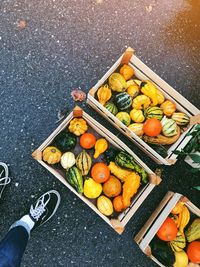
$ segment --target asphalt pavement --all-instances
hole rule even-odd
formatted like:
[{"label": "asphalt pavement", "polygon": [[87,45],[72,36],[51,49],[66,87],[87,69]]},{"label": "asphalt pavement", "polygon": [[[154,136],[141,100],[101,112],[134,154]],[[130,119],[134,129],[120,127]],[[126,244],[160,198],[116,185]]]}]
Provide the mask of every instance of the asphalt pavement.
[{"label": "asphalt pavement", "polygon": [[[62,201],[58,211],[53,219],[33,233],[22,262],[22,267],[56,267],[60,266],[73,267],[123,267],[147,267],[156,265],[142,253],[133,240],[134,237],[149,217],[168,190],[181,193],[186,196],[196,205],[200,208],[200,193],[192,187],[200,185],[199,176],[190,173],[190,166],[180,161],[171,167],[163,167],[163,182],[148,197],[127,225],[125,232],[120,236],[113,231],[107,224],[54,177],[31,157],[31,153],[41,144],[56,127],[57,114],[60,109],[65,107],[70,111],[75,106],[69,93],[75,88],[80,88],[87,93],[90,88],[102,77],[128,46],[133,47],[138,57],[198,108],[200,108],[200,59],[200,18],[200,1],[192,0],[167,1],[163,0],[125,0],[121,1],[111,0],[1,0],[0,5],[0,101],[1,105],[0,118],[1,129],[0,134],[0,161],[4,161],[10,165],[11,186],[6,189],[4,196],[0,203],[0,239],[4,236],[12,223],[26,212],[33,201],[44,192],[52,188],[60,192]],[[127,139],[120,135],[124,142],[130,146],[152,169],[156,169],[157,165]],[[86,111],[116,134],[116,130],[84,103],[80,104]]]}]

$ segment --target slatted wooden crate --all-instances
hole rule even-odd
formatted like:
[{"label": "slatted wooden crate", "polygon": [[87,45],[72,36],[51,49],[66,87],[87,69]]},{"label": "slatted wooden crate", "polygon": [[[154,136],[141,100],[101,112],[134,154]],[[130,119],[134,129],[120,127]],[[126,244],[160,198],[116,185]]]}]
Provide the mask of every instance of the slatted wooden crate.
[{"label": "slatted wooden crate", "polygon": [[[124,231],[125,226],[136,211],[154,188],[157,185],[161,182],[161,178],[154,173],[145,163],[141,161],[139,157],[119,139],[113,134],[95,120],[80,108],[76,107],[64,120],[46,140],[33,152],[32,156],[36,160],[56,177],[78,197],[88,205],[92,209],[106,222],[117,232],[120,234]],[[46,147],[50,145],[55,137],[63,130],[67,127],[70,122],[74,117],[82,117],[93,130],[99,134],[99,136],[103,137],[113,146],[121,150],[127,151],[131,155],[134,157],[136,163],[145,169],[149,176],[149,183],[142,187],[138,192],[133,198],[131,205],[125,211],[120,214],[115,218],[110,218],[105,216],[99,211],[94,203],[83,195],[79,194],[66,180],[64,177],[64,173],[54,167],[49,165],[42,160],[42,152]]]},{"label": "slatted wooden crate", "polygon": [[200,209],[198,208],[185,197],[178,193],[170,192],[169,191],[160,203],[156,210],[153,212],[151,216],[135,237],[134,239],[135,241],[143,252],[161,267],[166,267],[158,261],[151,253],[150,243],[163,223],[166,219],[178,201],[181,201],[185,203],[190,212],[198,217],[200,217]]},{"label": "slatted wooden crate", "polygon": [[[186,134],[194,129],[196,122],[200,123],[200,110],[199,110],[180,94],[168,84],[163,80],[148,67],[138,58],[134,54],[134,49],[128,48],[125,52],[114,64],[107,72],[88,93],[87,103],[104,117],[118,129],[129,138],[136,144],[155,161],[160,164],[170,165],[176,163],[177,156],[172,152],[175,150],[179,150],[186,146],[190,139]],[[164,94],[165,98],[173,101],[176,105],[178,110],[187,114],[190,118],[190,126],[185,132],[181,134],[179,138],[167,151],[167,157],[165,158],[159,154],[139,137],[135,134],[103,106],[99,102],[96,98],[96,93],[99,88],[106,82],[110,75],[118,69],[120,65],[124,65],[122,64],[127,64],[134,68],[136,77],[141,80],[149,80]]]}]

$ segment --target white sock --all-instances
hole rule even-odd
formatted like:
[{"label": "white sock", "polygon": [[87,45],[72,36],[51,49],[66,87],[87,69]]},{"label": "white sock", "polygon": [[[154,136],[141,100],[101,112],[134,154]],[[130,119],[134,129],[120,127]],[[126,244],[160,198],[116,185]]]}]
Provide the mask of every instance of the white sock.
[{"label": "white sock", "polygon": [[25,215],[19,220],[22,221],[29,225],[30,229],[30,230],[34,227],[35,223],[34,222],[29,215]]}]

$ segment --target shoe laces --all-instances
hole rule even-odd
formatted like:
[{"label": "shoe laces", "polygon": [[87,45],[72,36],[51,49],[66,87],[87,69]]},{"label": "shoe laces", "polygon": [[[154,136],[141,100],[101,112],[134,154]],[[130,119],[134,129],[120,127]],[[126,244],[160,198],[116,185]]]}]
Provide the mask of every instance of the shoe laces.
[{"label": "shoe laces", "polygon": [[33,219],[35,219],[37,221],[40,219],[41,215],[45,212],[46,208],[45,208],[47,203],[44,203],[44,195],[41,199],[40,198],[38,202],[37,202],[35,207],[33,207],[33,204],[30,209],[30,213]]}]

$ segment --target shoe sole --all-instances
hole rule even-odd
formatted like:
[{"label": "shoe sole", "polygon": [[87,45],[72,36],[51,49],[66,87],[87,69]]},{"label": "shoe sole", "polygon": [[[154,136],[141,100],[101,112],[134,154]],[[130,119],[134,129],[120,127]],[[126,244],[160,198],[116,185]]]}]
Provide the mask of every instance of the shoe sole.
[{"label": "shoe sole", "polygon": [[56,194],[58,198],[57,203],[54,209],[54,211],[50,217],[45,221],[37,227],[36,228],[40,227],[41,226],[51,219],[56,212],[60,204],[61,198],[59,193],[57,193],[59,192],[55,190],[51,190],[49,191],[48,191],[42,195],[44,195],[49,193],[53,193]]}]

